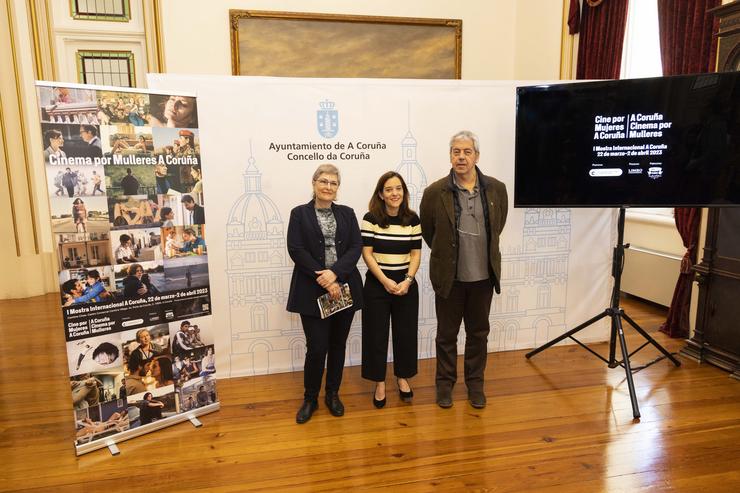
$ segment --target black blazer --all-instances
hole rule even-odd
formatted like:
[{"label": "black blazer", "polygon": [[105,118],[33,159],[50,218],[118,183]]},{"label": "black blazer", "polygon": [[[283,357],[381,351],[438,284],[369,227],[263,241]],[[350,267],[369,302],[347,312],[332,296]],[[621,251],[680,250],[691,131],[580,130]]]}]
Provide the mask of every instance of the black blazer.
[{"label": "black blazer", "polygon": [[[318,276],[314,271],[325,270],[324,239],[316,215],[313,200],[306,204],[295,207],[291,212],[287,236],[287,244],[288,252],[295,265],[293,270],[287,306],[288,311],[305,315],[321,317],[316,299],[327,292],[315,281]],[[362,241],[357,219],[353,210],[349,207],[332,203],[332,208],[337,226],[335,241],[337,260],[331,269],[337,276],[337,282],[348,283],[353,299],[353,307],[347,310],[357,310],[362,308],[362,279],[356,266],[362,251]]]},{"label": "black blazer", "polygon": [[205,217],[204,208],[196,203],[192,212],[193,224],[205,224]]}]

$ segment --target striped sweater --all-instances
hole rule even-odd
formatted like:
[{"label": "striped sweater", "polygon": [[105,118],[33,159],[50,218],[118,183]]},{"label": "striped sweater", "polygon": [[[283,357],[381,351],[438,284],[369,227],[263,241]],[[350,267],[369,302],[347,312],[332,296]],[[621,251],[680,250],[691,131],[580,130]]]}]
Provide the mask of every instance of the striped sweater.
[{"label": "striped sweater", "polygon": [[361,229],[364,247],[373,247],[373,256],[382,271],[407,271],[410,260],[410,250],[421,249],[421,227],[419,217],[415,214],[409,226],[401,226],[399,217],[390,217],[390,225],[386,228],[382,228],[368,211],[363,218]]}]

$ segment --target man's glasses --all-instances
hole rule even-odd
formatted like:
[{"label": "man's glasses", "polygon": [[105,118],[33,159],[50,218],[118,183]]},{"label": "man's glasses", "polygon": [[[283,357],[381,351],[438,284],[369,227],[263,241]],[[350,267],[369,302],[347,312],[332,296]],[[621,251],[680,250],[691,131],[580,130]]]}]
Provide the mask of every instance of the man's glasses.
[{"label": "man's glasses", "polygon": [[457,230],[459,234],[464,235],[471,236],[475,237],[480,236],[481,232],[480,231],[480,227],[476,218],[474,214],[470,216],[474,221],[468,221],[465,226],[462,225],[458,226]]},{"label": "man's glasses", "polygon": [[469,196],[464,208],[467,208],[468,215],[467,219],[461,218],[461,224],[459,224],[457,230],[459,234],[471,236],[480,236],[481,233],[479,224],[475,212],[475,204],[474,200],[477,195],[473,196]]},{"label": "man's glasses", "polygon": [[466,156],[471,156],[475,154],[475,150],[473,149],[467,148],[463,150],[462,150],[458,148],[454,148],[451,150],[451,154],[455,156],[460,156],[458,155],[463,154]]}]

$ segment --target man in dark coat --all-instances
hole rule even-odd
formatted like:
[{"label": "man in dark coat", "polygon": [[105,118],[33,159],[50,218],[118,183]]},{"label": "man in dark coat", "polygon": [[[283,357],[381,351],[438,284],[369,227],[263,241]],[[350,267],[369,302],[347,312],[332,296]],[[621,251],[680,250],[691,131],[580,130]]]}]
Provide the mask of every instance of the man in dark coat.
[{"label": "man in dark coat", "polygon": [[204,208],[195,202],[195,201],[191,195],[186,194],[182,196],[181,202],[187,210],[191,212],[191,220],[190,224],[205,224],[205,217]]},{"label": "man in dark coat", "polygon": [[466,336],[464,363],[465,380],[471,405],[476,408],[485,408],[484,375],[487,359],[487,338],[490,330],[489,317],[493,291],[500,293],[501,259],[499,240],[508,213],[508,199],[505,184],[495,178],[483,175],[477,165],[480,156],[478,137],[470,131],[460,131],[450,140],[450,160],[452,167],[449,175],[431,184],[425,189],[420,206],[420,215],[423,238],[431,249],[430,262],[430,278],[435,294],[435,303],[438,326],[436,338],[436,388],[438,405],[443,408],[452,407],[452,390],[457,378],[457,339],[461,322],[464,317]]},{"label": "man in dark coat", "polygon": [[126,171],[127,174],[121,180],[121,186],[123,190],[124,195],[138,195],[139,181],[133,176],[131,168],[127,168]]},{"label": "man in dark coat", "polygon": [[102,157],[102,143],[99,137],[97,128],[93,125],[80,125],[80,136],[86,144],[85,155],[92,158],[98,157]]}]

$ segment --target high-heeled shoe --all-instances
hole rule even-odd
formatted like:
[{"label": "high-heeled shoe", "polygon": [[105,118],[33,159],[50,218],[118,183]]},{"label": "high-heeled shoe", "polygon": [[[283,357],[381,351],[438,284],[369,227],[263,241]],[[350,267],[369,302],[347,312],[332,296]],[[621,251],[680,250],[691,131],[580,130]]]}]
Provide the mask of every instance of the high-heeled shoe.
[{"label": "high-heeled shoe", "polygon": [[410,384],[409,387],[409,391],[407,392],[401,390],[398,379],[397,377],[397,383],[399,391],[399,395],[401,400],[406,403],[410,403],[411,402],[414,395],[413,391],[410,387]]},{"label": "high-heeled shoe", "polygon": [[376,399],[375,395],[376,395],[374,391],[373,396],[373,404],[375,408],[380,409],[384,407],[386,403],[386,397],[380,400]]}]

